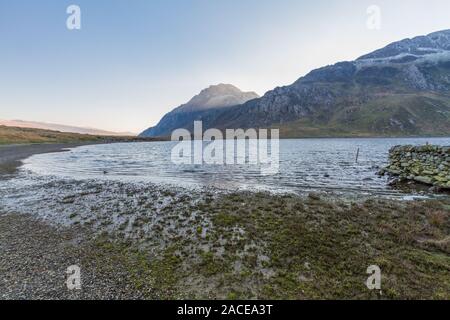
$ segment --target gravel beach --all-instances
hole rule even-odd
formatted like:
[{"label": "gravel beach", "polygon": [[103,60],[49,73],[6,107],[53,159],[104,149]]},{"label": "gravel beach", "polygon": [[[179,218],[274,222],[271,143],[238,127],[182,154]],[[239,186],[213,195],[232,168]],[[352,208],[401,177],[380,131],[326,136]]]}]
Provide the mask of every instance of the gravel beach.
[{"label": "gravel beach", "polygon": [[[138,299],[143,297],[131,284],[127,270],[121,265],[108,260],[106,256],[99,261],[93,258],[95,256],[99,257],[99,249],[92,245],[85,231],[75,228],[56,228],[33,218],[29,215],[13,214],[0,214],[0,299],[16,300],[41,299],[47,300],[70,299]],[[82,290],[69,290],[66,283],[68,276],[66,272],[68,267],[76,264],[82,269],[81,278]]]},{"label": "gravel beach", "polygon": [[[126,299],[135,299],[142,298],[130,285],[127,281],[127,274],[119,264],[112,264],[106,260],[102,262],[103,266],[107,265],[113,269],[103,269],[101,264],[97,265],[93,264],[92,256],[98,254],[98,249],[92,245],[89,231],[74,227],[55,227],[29,214],[13,213],[5,214],[0,206],[0,299]],[[0,146],[0,180],[13,177],[22,160],[32,155],[53,152],[62,152],[70,148],[92,143],[66,143],[64,144],[44,144]],[[66,285],[67,277],[66,271],[70,265],[78,265],[83,268],[82,279],[83,290],[69,290]]]}]

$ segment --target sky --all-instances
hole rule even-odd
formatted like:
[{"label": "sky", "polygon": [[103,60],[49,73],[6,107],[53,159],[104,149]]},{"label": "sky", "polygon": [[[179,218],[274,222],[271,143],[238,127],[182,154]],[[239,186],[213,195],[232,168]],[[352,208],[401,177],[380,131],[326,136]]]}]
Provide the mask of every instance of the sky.
[{"label": "sky", "polygon": [[[395,41],[450,28],[450,0],[412,0],[404,1],[382,0],[316,0],[312,1],[292,0],[17,0],[0,0],[0,119],[19,119],[98,128],[106,130],[140,132],[157,123],[164,114],[183,103],[209,85],[221,83],[230,83],[245,91],[254,91],[261,95],[276,87],[290,84],[313,69],[341,61],[352,60]],[[68,5],[77,5],[81,10],[81,29],[70,30],[65,23],[70,15],[66,12]],[[374,4],[380,9],[380,28],[369,28],[366,21],[374,15],[366,10]]]}]

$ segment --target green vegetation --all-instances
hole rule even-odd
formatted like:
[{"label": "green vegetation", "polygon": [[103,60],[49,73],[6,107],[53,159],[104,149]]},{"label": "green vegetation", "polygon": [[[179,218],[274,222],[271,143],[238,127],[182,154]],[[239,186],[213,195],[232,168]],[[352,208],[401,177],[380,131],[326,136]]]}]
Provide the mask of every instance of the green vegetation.
[{"label": "green vegetation", "polygon": [[[190,208],[202,218],[191,222],[193,231],[190,236],[174,238],[166,247],[143,247],[139,249],[123,240],[106,238],[96,242],[95,256],[101,263],[102,257],[123,264],[133,283],[147,298],[193,298],[198,299],[207,298],[237,299],[241,298],[282,299],[450,299],[450,221],[449,202],[443,200],[404,202],[376,199],[371,199],[361,202],[334,200],[324,200],[319,196],[304,198],[293,196],[274,196],[266,194],[241,193],[221,196]],[[382,291],[369,291],[365,285],[367,277],[366,270],[369,265],[379,265],[382,271]],[[99,249],[108,254],[97,254]]]},{"label": "green vegetation", "polygon": [[450,129],[450,98],[445,96],[429,94],[386,93],[366,103],[351,105],[346,102],[336,101],[336,106],[332,113],[317,114],[312,118],[304,118],[294,122],[284,124],[280,127],[280,137],[287,138],[328,137],[369,137],[378,136],[382,137],[395,136],[448,136]]},{"label": "green vegetation", "polygon": [[42,143],[72,143],[95,142],[102,142],[106,141],[111,142],[151,141],[156,140],[149,138],[128,137],[114,136],[104,136],[70,133],[38,129],[0,126],[0,145],[5,144],[19,144]]},{"label": "green vegetation", "polygon": [[23,128],[0,126],[0,144],[10,144],[33,143],[68,143],[77,142],[100,141],[106,137],[86,135],[71,133],[65,133],[54,131],[45,130],[28,128]]}]

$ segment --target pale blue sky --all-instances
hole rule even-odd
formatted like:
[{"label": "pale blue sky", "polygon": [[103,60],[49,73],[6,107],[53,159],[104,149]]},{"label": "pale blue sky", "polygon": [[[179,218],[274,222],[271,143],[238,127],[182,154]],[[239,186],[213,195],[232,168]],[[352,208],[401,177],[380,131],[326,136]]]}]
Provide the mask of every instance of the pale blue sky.
[{"label": "pale blue sky", "polygon": [[[377,1],[353,0],[137,0],[0,0],[0,119],[22,119],[101,128],[110,130],[138,132],[157,123],[163,114],[188,100],[202,89],[212,84],[231,83],[246,91],[255,91],[261,95],[277,86],[290,84],[312,69],[344,60],[351,60],[396,40],[450,28],[450,0]],[[81,7],[82,30],[70,32],[66,27],[66,8],[73,3]],[[377,4],[382,10],[382,29],[377,31],[366,29],[367,6]]]}]

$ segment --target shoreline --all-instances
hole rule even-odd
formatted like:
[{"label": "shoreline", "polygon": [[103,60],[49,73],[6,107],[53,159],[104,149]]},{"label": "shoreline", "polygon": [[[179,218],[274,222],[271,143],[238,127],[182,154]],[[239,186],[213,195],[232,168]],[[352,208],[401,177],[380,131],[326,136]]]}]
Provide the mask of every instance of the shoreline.
[{"label": "shoreline", "polygon": [[[305,196],[244,192],[215,193],[211,190],[181,190],[155,185],[138,185],[116,182],[59,180],[51,181],[43,179],[30,185],[7,183],[0,190],[0,270],[6,270],[0,277],[0,299],[62,299],[66,298],[95,299],[290,299],[450,299],[450,227],[449,222],[450,200],[399,201],[373,198],[350,201],[340,198],[332,199],[320,194]],[[379,265],[383,273],[383,295],[365,288],[366,270],[369,265]],[[83,289],[79,292],[70,291],[65,287],[66,267],[76,264],[82,269]],[[41,271],[35,274],[31,266],[37,266]]]},{"label": "shoreline", "polygon": [[[35,179],[31,184],[22,184],[20,175],[14,180],[4,181],[0,191],[0,299],[291,299],[450,299],[450,219],[450,199],[402,201],[374,197],[347,199],[313,192],[307,196],[246,191],[217,192],[207,188],[193,190],[153,184],[131,184],[114,181],[88,181]],[[0,147],[0,165],[8,164],[14,171],[23,159],[36,153],[55,152],[92,143],[13,145]],[[365,287],[366,270],[369,265],[379,265],[383,273],[383,295]],[[81,291],[69,291],[66,286],[66,267],[80,265],[83,285]]]},{"label": "shoreline", "polygon": [[[118,191],[111,187],[101,190],[96,186],[89,191],[75,184],[75,192],[84,192],[74,197],[51,196],[62,206],[53,213],[65,216],[68,224],[51,223],[52,215],[45,217],[36,215],[35,209],[23,210],[0,209],[0,270],[5,270],[0,276],[0,299],[231,299],[293,299],[450,299],[450,237],[448,233],[448,217],[450,202],[428,201],[403,202],[375,199],[351,203],[327,199],[317,195],[304,198],[296,196],[270,196],[256,193],[211,194],[206,191],[195,194],[178,194],[158,189],[132,190],[120,185]],[[376,264],[383,272],[383,294],[365,288],[366,267]],[[66,267],[80,265],[83,285],[81,292],[66,289]],[[132,207],[107,206],[104,200],[112,197]],[[84,212],[84,204],[97,197],[103,200]],[[48,203],[40,211],[47,212],[56,203]],[[149,206],[159,200],[161,205]]]},{"label": "shoreline", "polygon": [[68,149],[84,146],[127,142],[129,141],[95,141],[93,142],[85,142],[63,143],[50,143],[28,144],[16,144],[0,145],[0,178],[4,175],[14,174],[21,165],[23,164],[22,161],[34,155],[40,154],[62,152],[68,151]]}]

